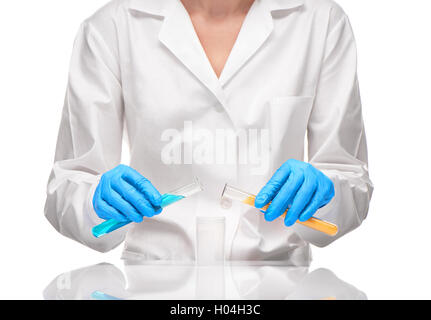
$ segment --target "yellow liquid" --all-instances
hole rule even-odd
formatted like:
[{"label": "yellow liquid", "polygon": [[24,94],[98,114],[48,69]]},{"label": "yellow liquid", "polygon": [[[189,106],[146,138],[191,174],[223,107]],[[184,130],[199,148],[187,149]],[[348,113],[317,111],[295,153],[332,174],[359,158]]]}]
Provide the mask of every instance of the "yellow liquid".
[{"label": "yellow liquid", "polygon": [[[304,222],[302,222],[298,220],[297,223],[318,231],[319,231],[331,236],[335,236],[336,235],[338,231],[338,227],[336,225],[313,217],[308,220]],[[255,196],[252,195],[243,200],[243,203],[252,206],[256,205],[255,204]],[[260,210],[266,211],[269,207],[270,203],[264,207]],[[287,210],[286,211],[281,217],[285,217]]]}]

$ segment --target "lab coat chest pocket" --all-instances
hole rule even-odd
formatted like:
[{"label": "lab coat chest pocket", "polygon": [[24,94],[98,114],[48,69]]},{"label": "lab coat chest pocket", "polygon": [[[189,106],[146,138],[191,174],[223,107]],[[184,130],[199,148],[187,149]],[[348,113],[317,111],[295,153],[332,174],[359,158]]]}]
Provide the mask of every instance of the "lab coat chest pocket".
[{"label": "lab coat chest pocket", "polygon": [[314,97],[310,96],[285,96],[272,98],[268,103],[269,110],[269,119],[270,141],[273,165],[277,167],[290,158],[302,159],[304,154],[304,140],[307,129],[308,121],[312,108]]}]

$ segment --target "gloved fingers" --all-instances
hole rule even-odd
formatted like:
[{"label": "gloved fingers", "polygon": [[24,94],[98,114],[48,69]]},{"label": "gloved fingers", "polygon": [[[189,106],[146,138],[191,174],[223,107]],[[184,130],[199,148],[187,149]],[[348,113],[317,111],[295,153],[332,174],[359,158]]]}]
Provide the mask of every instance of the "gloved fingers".
[{"label": "gloved fingers", "polygon": [[320,209],[326,206],[332,199],[332,197],[327,197],[323,199],[318,209]]},{"label": "gloved fingers", "polygon": [[285,218],[285,226],[291,226],[296,223],[300,215],[304,210],[307,206],[313,197],[317,189],[318,184],[317,177],[313,174],[308,174],[305,178],[304,182],[298,191],[287,214]]},{"label": "gloved fingers", "polygon": [[320,171],[317,171],[317,178],[318,183],[316,191],[313,197],[310,202],[300,215],[299,220],[302,222],[306,221],[312,217],[319,209],[327,205],[331,201],[335,194],[334,184],[331,179],[330,179],[324,174]]},{"label": "gloved fingers", "polygon": [[308,220],[316,213],[318,209],[322,207],[324,202],[324,198],[325,194],[323,190],[318,188],[315,193],[313,197],[307,206],[299,216],[299,221],[304,222]]},{"label": "gloved fingers", "polygon": [[98,215],[101,219],[108,220],[113,219],[119,222],[122,222],[129,221],[129,219],[116,209],[108,204],[107,202],[102,199],[96,203],[98,204],[96,205],[98,209],[96,211]]},{"label": "gloved fingers", "polygon": [[154,207],[150,202],[145,196],[145,195],[138,191],[136,188],[129,184],[125,180],[121,179],[119,183],[124,184],[125,190],[129,190],[125,194],[126,199],[145,216],[152,217],[161,213],[162,211],[162,207]]},{"label": "gloved fingers", "polygon": [[264,187],[260,191],[256,197],[255,204],[256,208],[261,208],[263,207],[273,200],[282,187],[284,186],[290,175],[291,171],[290,167],[286,162],[276,171],[272,177]]},{"label": "gloved fingers", "polygon": [[124,180],[136,188],[140,192],[145,195],[146,199],[150,202],[152,206],[156,207],[160,207],[161,203],[162,197],[158,190],[154,187],[150,181],[144,177],[138,172],[132,168],[128,167],[128,169],[123,172],[122,177]]},{"label": "gloved fingers", "polygon": [[152,217],[157,214],[161,213],[161,208],[154,208],[151,204],[145,197],[145,196],[124,180],[120,177],[112,182],[112,188],[118,193],[135,208],[136,208],[139,213],[144,216],[148,217]]},{"label": "gloved fingers", "polygon": [[100,218],[105,220],[114,219],[119,222],[128,221],[127,217],[126,217],[120,212],[111,206],[103,200],[100,196],[100,189],[98,186],[93,197],[93,206],[96,213]]},{"label": "gloved fingers", "polygon": [[300,172],[293,172],[289,177],[289,178],[286,182],[282,187],[271,203],[265,215],[265,219],[268,221],[272,221],[276,219],[282,215],[288,209],[294,198],[304,181],[304,175]]},{"label": "gloved fingers", "polygon": [[111,181],[107,181],[102,177],[101,184],[102,182],[101,198],[105,201],[111,206],[115,208],[130,220],[137,223],[142,222],[143,218],[141,214],[128,202],[118,193],[111,187]]},{"label": "gloved fingers", "polygon": [[[334,184],[325,174],[326,181],[328,182],[327,185],[327,189],[325,194],[326,194],[324,201],[326,202],[325,205],[327,204],[334,198],[335,194],[335,189]],[[322,174],[323,176],[323,173]]]}]

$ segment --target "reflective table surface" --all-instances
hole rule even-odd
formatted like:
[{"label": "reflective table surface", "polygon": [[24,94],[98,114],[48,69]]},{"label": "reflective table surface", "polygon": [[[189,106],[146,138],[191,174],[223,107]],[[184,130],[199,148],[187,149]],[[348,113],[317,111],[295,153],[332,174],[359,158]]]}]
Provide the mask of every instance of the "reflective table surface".
[{"label": "reflective table surface", "polygon": [[351,284],[338,278],[334,273],[327,269],[322,268],[311,271],[305,267],[299,267],[248,265],[193,266],[189,265],[139,265],[127,264],[116,266],[105,262],[60,274],[49,283],[43,292],[44,298],[49,300],[80,299],[88,300],[155,299],[183,300],[198,299],[255,299],[259,300],[272,299],[280,300],[301,299],[324,300],[367,299],[366,294]]}]

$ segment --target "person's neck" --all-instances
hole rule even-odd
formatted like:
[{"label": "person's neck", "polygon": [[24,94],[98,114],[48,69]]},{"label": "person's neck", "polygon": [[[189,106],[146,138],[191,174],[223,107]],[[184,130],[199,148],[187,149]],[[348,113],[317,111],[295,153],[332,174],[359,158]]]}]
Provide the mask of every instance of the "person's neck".
[{"label": "person's neck", "polygon": [[190,14],[195,14],[204,15],[213,18],[222,18],[230,15],[245,14],[247,13],[254,1],[255,0],[181,0],[184,6]]}]

